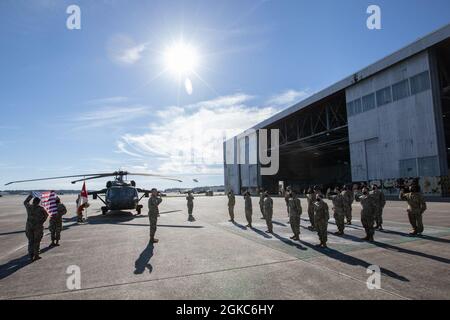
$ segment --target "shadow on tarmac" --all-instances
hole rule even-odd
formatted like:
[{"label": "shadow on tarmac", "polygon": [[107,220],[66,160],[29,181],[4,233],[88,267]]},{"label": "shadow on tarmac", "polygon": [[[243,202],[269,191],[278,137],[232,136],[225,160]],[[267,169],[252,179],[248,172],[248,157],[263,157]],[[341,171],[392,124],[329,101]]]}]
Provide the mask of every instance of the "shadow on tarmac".
[{"label": "shadow on tarmac", "polygon": [[153,270],[152,266],[149,262],[153,255],[154,247],[153,243],[149,241],[146,247],[141,253],[138,258],[135,262],[135,267],[134,274],[143,274],[146,268],[149,272],[150,274]]}]

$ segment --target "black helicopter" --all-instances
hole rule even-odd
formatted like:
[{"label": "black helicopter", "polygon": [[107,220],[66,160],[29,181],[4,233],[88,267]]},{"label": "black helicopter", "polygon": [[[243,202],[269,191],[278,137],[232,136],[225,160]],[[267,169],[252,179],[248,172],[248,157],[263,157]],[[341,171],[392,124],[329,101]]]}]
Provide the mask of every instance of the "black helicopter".
[{"label": "black helicopter", "polygon": [[[63,179],[70,178],[83,178],[70,182],[73,184],[83,181],[108,177],[115,177],[114,181],[108,181],[106,184],[106,188],[98,191],[88,192],[88,195],[92,195],[94,200],[98,198],[105,204],[101,208],[104,215],[109,211],[120,210],[136,210],[139,215],[143,207],[143,206],[138,203],[145,197],[149,197],[151,191],[146,189],[136,188],[136,184],[133,180],[128,183],[124,177],[130,176],[144,176],[181,182],[179,179],[154,174],[142,173],[130,173],[126,171],[117,171],[110,173],[103,173],[65,176],[45,178],[25,180],[10,182],[4,185],[9,185],[17,183],[32,182],[37,181]],[[106,195],[104,200],[98,195],[102,194]],[[139,193],[144,193],[140,198]]]}]

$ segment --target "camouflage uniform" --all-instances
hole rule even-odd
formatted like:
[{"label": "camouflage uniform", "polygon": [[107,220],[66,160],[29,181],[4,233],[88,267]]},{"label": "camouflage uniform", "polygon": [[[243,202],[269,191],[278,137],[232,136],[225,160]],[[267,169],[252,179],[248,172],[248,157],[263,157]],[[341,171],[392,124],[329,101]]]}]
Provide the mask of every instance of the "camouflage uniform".
[{"label": "camouflage uniform", "polygon": [[260,210],[264,219],[265,219],[264,202],[265,199],[264,192],[260,192],[259,197],[259,202]]},{"label": "camouflage uniform", "polygon": [[345,225],[345,206],[346,208],[344,196],[340,193],[338,193],[338,194],[330,196],[329,194],[327,197],[328,199],[332,200],[333,205],[334,217],[338,231],[339,235],[344,233]]},{"label": "camouflage uniform", "polygon": [[189,219],[190,221],[194,220],[193,215],[193,210],[194,202],[193,204],[194,196],[191,194],[190,194],[186,197],[187,203],[188,213]]},{"label": "camouflage uniform", "polygon": [[28,251],[30,258],[38,257],[40,250],[40,243],[42,239],[43,235],[44,228],[43,223],[47,220],[48,216],[47,212],[44,208],[39,205],[30,204],[31,197],[29,197],[23,202],[27,212],[26,233],[28,240]]},{"label": "camouflage uniform", "polygon": [[231,220],[234,221],[234,212],[235,200],[235,196],[232,192],[231,194],[228,194],[228,209],[229,215]]},{"label": "camouflage uniform", "polygon": [[316,194],[314,193],[308,193],[306,196],[308,206],[307,211],[308,209],[308,215],[312,229],[315,229],[314,222],[314,203],[316,200]]},{"label": "camouflage uniform", "polygon": [[318,234],[321,245],[326,245],[327,239],[327,231],[329,216],[329,208],[327,204],[327,203],[322,200],[319,200],[314,203],[314,220],[315,224]]},{"label": "camouflage uniform", "polygon": [[301,202],[300,199],[298,199],[297,195],[293,195],[289,200],[288,204],[289,206],[289,211],[290,215],[289,217],[291,228],[294,234],[294,238],[298,238],[298,237],[300,233],[300,219],[302,212]]},{"label": "camouflage uniform", "polygon": [[365,230],[366,234],[365,240],[373,241],[374,231],[375,211],[374,198],[369,194],[365,195],[363,194],[359,194],[355,196],[356,201],[360,202],[362,207],[361,214],[361,222]]},{"label": "camouflage uniform", "polygon": [[425,212],[427,208],[426,203],[423,197],[419,192],[415,192],[405,193],[401,192],[399,196],[400,200],[405,200],[408,204],[408,208],[407,210],[410,223],[413,229],[413,234],[421,234],[424,229],[422,217],[423,213]]},{"label": "camouflage uniform", "polygon": [[58,203],[57,208],[57,213],[51,216],[50,215],[49,225],[49,229],[51,233],[51,239],[52,243],[55,241],[59,241],[60,239],[60,235],[62,228],[62,216],[66,214],[67,210],[64,204],[60,203]]},{"label": "camouflage uniform", "polygon": [[264,215],[268,229],[268,232],[272,233],[273,231],[273,225],[272,221],[273,213],[273,199],[269,196],[268,196],[264,198],[263,203]]},{"label": "camouflage uniform", "polygon": [[374,190],[369,193],[373,197],[374,201],[375,219],[376,227],[381,227],[383,223],[383,221],[382,216],[384,207],[386,203],[385,197],[383,192],[379,190]]},{"label": "camouflage uniform", "polygon": [[249,226],[253,225],[252,224],[252,203],[251,196],[250,194],[246,194],[244,197],[245,201],[245,213],[246,219],[248,223]]},{"label": "camouflage uniform", "polygon": [[354,194],[352,190],[344,190],[342,193],[343,196],[345,200],[345,216],[348,224],[349,223],[350,224],[352,220],[352,205],[354,201]]},{"label": "camouflage uniform", "polygon": [[288,218],[290,214],[289,209],[290,211],[289,206],[290,194],[289,190],[286,190],[284,194],[284,197],[287,209],[288,216]]},{"label": "camouflage uniform", "polygon": [[162,202],[162,198],[160,196],[156,196],[152,195],[148,201],[149,212],[148,217],[149,215],[150,232],[150,236],[151,240],[154,239],[157,227],[157,220],[159,213],[158,205]]}]

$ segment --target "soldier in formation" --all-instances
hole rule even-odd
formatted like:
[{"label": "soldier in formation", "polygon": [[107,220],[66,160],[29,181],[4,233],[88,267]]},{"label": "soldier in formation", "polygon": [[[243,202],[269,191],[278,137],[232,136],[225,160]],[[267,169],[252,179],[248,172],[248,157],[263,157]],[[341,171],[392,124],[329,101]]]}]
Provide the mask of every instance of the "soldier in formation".
[{"label": "soldier in formation", "polygon": [[412,185],[409,189],[409,193],[402,189],[398,198],[407,202],[408,206],[407,211],[409,220],[412,227],[412,232],[411,230],[410,235],[421,235],[424,229],[422,217],[427,208],[426,203],[421,193],[420,194],[420,189],[418,185]]},{"label": "soldier in formation", "polygon": [[154,187],[151,191],[151,197],[150,197],[148,202],[149,212],[148,217],[149,215],[150,233],[150,242],[152,243],[156,243],[160,241],[154,237],[157,229],[157,221],[159,214],[159,209],[158,207],[162,201],[161,194]]},{"label": "soldier in formation", "polygon": [[252,202],[251,195],[249,191],[246,191],[244,194],[245,206],[245,214],[247,222],[247,227],[252,228]]},{"label": "soldier in formation", "polygon": [[228,210],[230,218],[229,222],[234,222],[234,214],[235,200],[235,196],[233,192],[234,191],[229,191],[227,197],[228,195]]},{"label": "soldier in formation", "polygon": [[265,193],[264,189],[261,188],[259,191],[259,205],[262,216],[261,219],[265,219],[264,202],[265,197]]},{"label": "soldier in formation", "polygon": [[374,240],[374,234],[375,228],[374,230],[375,212],[375,201],[373,197],[369,193],[368,188],[364,186],[361,191],[362,192],[355,195],[355,200],[359,202],[362,206],[361,213],[361,222],[364,228],[367,236],[362,239],[373,242]]},{"label": "soldier in formation", "polygon": [[372,191],[370,193],[374,200],[375,220],[375,229],[382,230],[383,230],[382,224],[383,224],[382,214],[386,203],[385,197],[383,192],[379,190],[378,186],[375,183],[372,187]]},{"label": "soldier in formation", "polygon": [[300,219],[302,212],[301,202],[299,198],[298,200],[297,193],[295,190],[291,190],[291,195],[289,199],[288,206],[289,204],[289,216],[291,228],[294,234],[291,238],[293,240],[301,240],[299,239],[300,231]]},{"label": "soldier in formation", "polygon": [[[42,239],[43,235],[44,228],[44,224],[48,217],[48,213],[40,204],[40,200],[37,196],[33,199],[32,195],[30,195],[25,199],[24,203],[27,213],[26,231],[26,235],[28,239],[28,253],[31,260],[35,261],[41,258],[39,255],[40,251],[40,243]],[[31,198],[33,200],[31,205],[30,202]]]},{"label": "soldier in formation", "polygon": [[288,217],[290,216],[289,209],[289,200],[291,197],[291,192],[290,187],[287,187],[285,191],[284,192],[284,197],[286,205]]},{"label": "soldier in formation", "polygon": [[352,205],[354,201],[354,193],[350,186],[345,185],[343,188],[342,194],[345,200],[345,214],[347,225],[351,225],[352,217]]},{"label": "soldier in formation", "polygon": [[268,229],[265,233],[273,233],[273,225],[272,221],[273,213],[273,200],[270,196],[267,190],[264,194],[263,207],[264,211],[264,215]]},{"label": "soldier in formation", "polygon": [[65,206],[61,201],[59,197],[57,197],[56,200],[57,208],[57,212],[49,218],[49,229],[51,233],[51,246],[59,246],[60,235],[62,230],[62,218],[67,212],[67,210]]},{"label": "soldier in formation", "polygon": [[193,222],[195,221],[195,218],[193,216],[194,196],[192,195],[192,191],[189,191],[187,196],[186,198],[187,202],[188,214],[188,221]]},{"label": "soldier in formation", "polygon": [[333,194],[330,193],[332,192],[327,193],[327,198],[332,201],[333,205],[334,217],[338,231],[334,234],[339,235],[344,235],[345,223],[345,201],[344,197],[341,192],[341,189],[338,187],[336,187]]},{"label": "soldier in formation", "polygon": [[329,216],[329,210],[328,206],[325,201],[322,200],[322,195],[317,193],[316,197],[316,201],[314,203],[314,220],[315,226],[317,230],[320,242],[319,246],[323,248],[327,248],[327,231]]}]

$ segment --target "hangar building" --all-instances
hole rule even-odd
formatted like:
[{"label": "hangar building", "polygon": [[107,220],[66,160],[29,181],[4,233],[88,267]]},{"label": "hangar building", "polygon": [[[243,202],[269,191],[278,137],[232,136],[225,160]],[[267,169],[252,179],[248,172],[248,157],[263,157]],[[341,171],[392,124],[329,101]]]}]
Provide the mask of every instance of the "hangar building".
[{"label": "hangar building", "polygon": [[[449,24],[375,63],[260,123],[253,127],[256,133],[237,135],[224,143],[224,168],[226,189],[239,193],[246,188],[254,192],[260,187],[277,193],[280,188],[290,185],[301,190],[311,185],[329,186],[360,182],[377,182],[382,185],[385,193],[398,193],[394,186],[401,179],[418,178],[424,192],[429,195],[449,196],[450,132],[450,28]],[[259,129],[279,129],[279,152],[280,164],[278,174],[270,176],[262,175],[260,161],[250,161],[253,152],[258,149]]]}]

